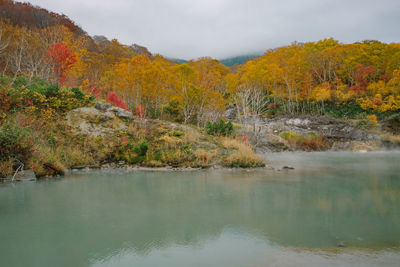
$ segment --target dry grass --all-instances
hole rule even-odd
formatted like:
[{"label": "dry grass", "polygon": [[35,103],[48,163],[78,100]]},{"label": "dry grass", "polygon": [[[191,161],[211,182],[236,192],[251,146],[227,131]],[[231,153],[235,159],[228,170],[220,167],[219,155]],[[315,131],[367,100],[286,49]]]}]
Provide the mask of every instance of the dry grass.
[{"label": "dry grass", "polygon": [[168,151],[164,151],[161,156],[161,161],[166,164],[170,166],[189,166],[193,164],[194,158],[193,154],[192,156],[179,149],[176,149]]},{"label": "dry grass", "polygon": [[386,142],[397,145],[400,145],[400,136],[398,135],[385,134],[381,136],[383,141]]},{"label": "dry grass", "polygon": [[239,167],[246,168],[257,167],[261,167],[265,166],[265,161],[263,158],[256,154],[254,152],[250,147],[243,145],[245,146],[240,146],[238,150],[233,154],[229,156],[225,159],[225,165],[229,167]]},{"label": "dry grass", "polygon": [[300,146],[302,150],[309,151],[314,151],[323,150],[326,146],[326,142],[324,138],[320,136],[307,136],[300,141]]},{"label": "dry grass", "polygon": [[163,148],[175,148],[180,145],[182,144],[182,140],[176,137],[167,135],[164,135],[158,139],[161,143]]},{"label": "dry grass", "polygon": [[67,166],[67,167],[71,167],[91,165],[95,165],[95,160],[91,154],[87,152],[82,150],[82,148],[77,147],[73,146],[75,147],[61,147],[56,149],[56,155],[61,155],[63,164]]},{"label": "dry grass", "polygon": [[215,150],[209,151],[209,152],[203,149],[197,149],[195,153],[196,158],[198,162],[201,166],[207,166],[218,154],[219,153]]},{"label": "dry grass", "polygon": [[349,147],[350,150],[353,151],[373,151],[374,149],[375,148],[366,143],[359,141],[354,141]]},{"label": "dry grass", "polygon": [[185,131],[183,136],[182,138],[183,142],[188,143],[194,143],[199,141],[201,137],[201,134],[197,131],[193,129],[189,129]]},{"label": "dry grass", "polygon": [[321,136],[319,136],[313,133],[304,134],[300,134],[296,132],[290,131],[288,132],[282,132],[278,135],[286,140],[287,140],[291,148],[295,149],[299,149],[307,151],[314,151],[323,150],[326,146],[326,140]]},{"label": "dry grass", "polygon": [[127,132],[131,135],[134,139],[141,140],[147,137],[148,133],[147,128],[135,123],[130,123],[132,124],[129,124]]},{"label": "dry grass", "polygon": [[224,148],[231,149],[239,149],[247,146],[243,143],[235,139],[230,138],[226,137],[221,137],[220,139],[220,143],[222,144]]},{"label": "dry grass", "polygon": [[255,154],[250,145],[244,143],[239,141],[240,140],[233,139],[226,137],[221,137],[220,141],[224,148],[229,149],[233,149],[238,150],[226,158],[225,158],[224,162],[226,166],[231,167],[240,167],[244,168],[255,167],[260,167],[265,166],[265,160],[261,157],[259,155]]}]

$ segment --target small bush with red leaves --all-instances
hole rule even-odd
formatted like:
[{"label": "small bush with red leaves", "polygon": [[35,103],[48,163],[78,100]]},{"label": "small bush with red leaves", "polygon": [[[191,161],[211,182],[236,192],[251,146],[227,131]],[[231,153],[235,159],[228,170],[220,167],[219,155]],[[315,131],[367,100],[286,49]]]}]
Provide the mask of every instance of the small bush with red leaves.
[{"label": "small bush with red leaves", "polygon": [[128,108],[126,102],[122,99],[114,92],[110,92],[107,96],[107,97],[106,101],[117,107],[127,110],[128,110]]}]

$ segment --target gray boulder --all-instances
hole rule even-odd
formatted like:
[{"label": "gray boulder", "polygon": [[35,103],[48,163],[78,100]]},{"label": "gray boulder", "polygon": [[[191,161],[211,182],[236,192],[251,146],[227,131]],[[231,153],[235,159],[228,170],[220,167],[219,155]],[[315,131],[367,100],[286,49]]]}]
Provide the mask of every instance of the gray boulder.
[{"label": "gray boulder", "polygon": [[112,106],[114,107],[109,108],[108,111],[112,112],[118,117],[122,119],[127,119],[132,120],[134,118],[132,112],[126,110],[118,107]]},{"label": "gray boulder", "polygon": [[111,104],[107,103],[105,103],[98,101],[95,106],[95,108],[101,111],[105,111],[110,108],[111,108]]},{"label": "gray boulder", "polygon": [[118,112],[117,115],[119,118],[132,120],[133,118],[133,114],[131,112],[127,111],[120,111],[122,112]]}]

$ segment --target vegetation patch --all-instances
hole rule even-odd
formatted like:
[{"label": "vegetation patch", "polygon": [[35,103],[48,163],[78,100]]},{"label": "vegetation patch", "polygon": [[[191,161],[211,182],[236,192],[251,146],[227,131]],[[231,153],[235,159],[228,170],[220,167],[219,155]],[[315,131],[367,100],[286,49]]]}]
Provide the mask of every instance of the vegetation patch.
[{"label": "vegetation patch", "polygon": [[253,150],[249,147],[244,145],[240,146],[238,150],[234,153],[230,155],[226,158],[224,162],[226,167],[234,167],[249,168],[260,167],[264,167],[266,163],[264,159],[260,156],[255,154]]},{"label": "vegetation patch", "polygon": [[288,132],[282,132],[278,135],[288,141],[288,143],[292,149],[299,149],[307,151],[317,151],[325,149],[327,145],[327,142],[325,138],[314,133],[315,132],[310,132],[306,134],[300,134],[296,132],[290,131],[286,131]]},{"label": "vegetation patch", "polygon": [[207,134],[219,136],[231,136],[233,133],[234,129],[233,125],[230,121],[226,122],[222,119],[217,122],[208,122],[205,129]]},{"label": "vegetation patch", "polygon": [[18,160],[22,162],[26,162],[32,154],[33,150],[33,140],[29,128],[21,127],[15,124],[6,124],[0,128],[0,161],[8,161],[12,159]]},{"label": "vegetation patch", "polygon": [[392,134],[400,134],[400,114],[395,114],[387,118],[383,123],[382,128]]},{"label": "vegetation patch", "polygon": [[225,137],[220,139],[223,146],[227,149],[234,149],[234,152],[228,155],[224,160],[224,165],[228,167],[238,167],[245,168],[260,167],[264,167],[266,163],[264,159],[260,156],[254,153],[254,152],[250,145],[242,141],[239,141],[239,139],[234,139]]},{"label": "vegetation patch", "polygon": [[376,128],[378,125],[377,116],[374,114],[370,114],[372,115],[367,115],[365,118],[357,120],[355,120],[355,126],[360,129],[366,129],[364,130],[372,129]]},{"label": "vegetation patch", "polygon": [[391,147],[396,148],[400,147],[400,135],[383,134],[381,137],[382,138],[382,142],[388,147],[390,148]]}]

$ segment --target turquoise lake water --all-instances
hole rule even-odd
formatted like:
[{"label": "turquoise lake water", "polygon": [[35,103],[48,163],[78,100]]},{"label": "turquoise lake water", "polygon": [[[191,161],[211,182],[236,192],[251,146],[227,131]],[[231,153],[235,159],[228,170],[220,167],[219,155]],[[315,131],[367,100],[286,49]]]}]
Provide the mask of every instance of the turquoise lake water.
[{"label": "turquoise lake water", "polygon": [[0,266],[29,266],[33,267],[60,266],[312,266],[399,266],[400,258],[400,152],[355,153],[341,152],[326,153],[279,153],[265,156],[276,169],[286,165],[294,166],[295,170],[286,171],[268,170],[211,170],[187,172],[154,172],[113,170],[80,172],[73,173],[63,178],[0,185]]}]

